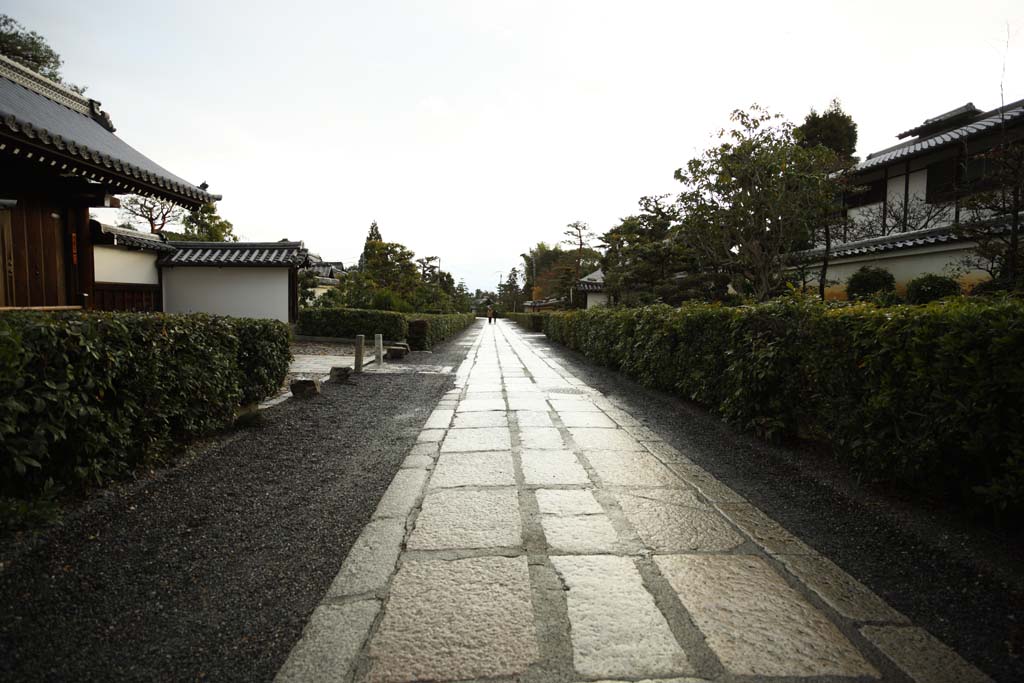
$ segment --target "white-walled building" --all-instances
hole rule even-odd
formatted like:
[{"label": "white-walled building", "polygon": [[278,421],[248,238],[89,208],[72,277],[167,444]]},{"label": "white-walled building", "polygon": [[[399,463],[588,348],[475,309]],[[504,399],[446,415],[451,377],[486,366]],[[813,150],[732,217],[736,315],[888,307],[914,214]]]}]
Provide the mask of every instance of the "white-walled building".
[{"label": "white-walled building", "polygon": [[295,321],[298,303],[297,272],[307,261],[308,253],[302,242],[285,241],[266,243],[227,242],[223,243],[166,241],[159,235],[101,225],[94,222],[93,256],[96,276],[94,309],[103,310],[163,311],[170,313],[201,312],[238,317],[268,318],[288,322]]},{"label": "white-walled building", "polygon": [[598,269],[577,281],[577,291],[586,295],[586,308],[591,308],[607,306],[609,302],[609,296],[604,289],[604,274],[602,269]]},{"label": "white-walled building", "polygon": [[[952,226],[966,218],[964,199],[985,183],[986,162],[983,153],[1004,142],[1020,145],[1024,139],[1024,99],[984,113],[970,103],[929,119],[898,136],[904,142],[871,154],[853,168],[852,186],[856,188],[843,198],[852,234],[834,235],[827,274],[829,298],[845,298],[845,284],[850,275],[863,266],[883,267],[894,275],[900,292],[911,279],[929,273],[955,275],[967,287],[990,277],[985,272],[964,266],[965,259],[971,255],[977,244],[959,236]],[[825,252],[820,248],[803,253],[812,260],[812,276],[816,279],[814,260]]]}]

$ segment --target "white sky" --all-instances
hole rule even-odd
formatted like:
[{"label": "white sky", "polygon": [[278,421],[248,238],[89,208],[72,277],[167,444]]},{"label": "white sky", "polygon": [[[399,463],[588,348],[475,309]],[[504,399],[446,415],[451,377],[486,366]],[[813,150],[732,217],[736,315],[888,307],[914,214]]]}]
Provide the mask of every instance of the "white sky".
[{"label": "white sky", "polygon": [[443,267],[472,288],[491,288],[537,240],[558,241],[566,223],[583,219],[599,234],[634,210],[641,195],[678,191],[672,172],[709,145],[731,110],[756,102],[799,122],[812,105],[821,110],[836,96],[859,125],[859,155],[896,143],[895,134],[969,100],[986,110],[997,106],[1004,62],[1006,102],[1024,98],[1024,1],[701,2],[544,2],[218,1],[5,0],[2,10],[45,37],[65,59],[65,76],[104,104],[123,139],[172,172],[225,196],[219,209],[245,240],[300,239],[327,260],[354,261],[372,219],[377,219],[385,240],[403,242],[420,256],[440,255]]}]

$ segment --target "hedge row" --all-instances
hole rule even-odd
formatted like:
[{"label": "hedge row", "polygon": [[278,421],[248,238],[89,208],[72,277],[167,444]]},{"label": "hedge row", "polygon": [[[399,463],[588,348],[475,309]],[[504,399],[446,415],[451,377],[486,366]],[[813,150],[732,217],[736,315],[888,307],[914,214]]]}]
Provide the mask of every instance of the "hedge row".
[{"label": "hedge row", "polygon": [[408,321],[408,342],[412,350],[424,350],[432,348],[435,344],[456,334],[475,322],[475,315],[470,313],[462,314],[405,314]]},{"label": "hedge row", "polygon": [[878,308],[866,303],[839,307],[795,299],[738,308],[693,303],[677,310],[663,305],[638,309],[601,309],[545,315],[545,334],[601,364],[616,368],[650,386],[677,393],[767,436],[796,436],[828,441],[838,455],[869,476],[901,481],[928,493],[983,500],[996,508],[1022,508],[1024,495],[1024,302],[1009,300],[979,301],[952,299],[923,306]]},{"label": "hedge row", "polygon": [[506,316],[521,326],[533,332],[544,332],[544,319],[547,314],[537,313],[513,313],[509,312]]},{"label": "hedge row", "polygon": [[342,308],[307,308],[299,311],[297,326],[297,333],[301,335],[346,338],[353,338],[360,334],[364,335],[372,342],[374,334],[382,334],[385,340],[404,340],[408,334],[408,325],[406,317],[401,313],[388,311]]},{"label": "hedge row", "polygon": [[177,444],[231,424],[239,405],[257,400],[276,392],[286,374],[291,359],[288,327],[277,321],[221,318],[201,314],[179,315],[115,313],[78,313],[50,314],[10,312],[0,314],[0,497],[32,498],[55,488],[74,488],[119,477],[137,466],[155,461]]}]

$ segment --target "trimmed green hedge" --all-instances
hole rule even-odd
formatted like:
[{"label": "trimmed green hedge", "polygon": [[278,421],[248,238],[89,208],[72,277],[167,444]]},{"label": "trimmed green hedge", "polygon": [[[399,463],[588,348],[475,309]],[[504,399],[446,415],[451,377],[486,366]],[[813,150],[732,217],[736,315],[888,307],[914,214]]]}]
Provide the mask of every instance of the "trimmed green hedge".
[{"label": "trimmed green hedge", "polygon": [[180,315],[76,312],[53,314],[10,312],[0,314],[0,497],[32,498],[57,488],[78,488],[91,483],[99,484],[163,457],[177,444],[232,424],[238,405],[263,398],[276,391],[285,377],[290,359],[288,326],[276,321],[222,318],[200,314]]},{"label": "trimmed green hedge", "polygon": [[476,318],[472,313],[457,314],[405,314],[408,321],[408,342],[412,350],[424,350],[432,348],[434,344],[451,337],[473,324]]},{"label": "trimmed green hedge", "polygon": [[926,305],[879,308],[869,304],[834,306],[794,298],[748,307],[733,308],[691,303],[677,310],[664,305],[635,309],[597,309],[545,315],[545,334],[597,362],[620,370],[646,385],[677,393],[765,436],[812,438],[829,442],[836,454],[864,473],[884,479],[901,481],[928,493],[983,500],[996,508],[1024,506],[1024,301],[951,299]]},{"label": "trimmed green hedge", "polygon": [[402,313],[376,310],[341,308],[309,308],[300,310],[297,325],[297,333],[301,335],[348,338],[353,338],[360,334],[365,335],[371,344],[375,334],[382,334],[385,340],[396,341],[406,339],[408,332],[408,326],[406,318]]},{"label": "trimmed green hedge", "polygon": [[507,313],[506,316],[521,326],[533,332],[543,332],[544,328],[544,317],[548,314],[536,313]]}]

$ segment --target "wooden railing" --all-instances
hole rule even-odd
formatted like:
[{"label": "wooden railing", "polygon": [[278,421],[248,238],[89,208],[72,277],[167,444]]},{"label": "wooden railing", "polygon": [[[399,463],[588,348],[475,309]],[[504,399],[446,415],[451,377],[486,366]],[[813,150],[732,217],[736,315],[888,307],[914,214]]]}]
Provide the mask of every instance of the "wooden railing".
[{"label": "wooden railing", "polygon": [[96,310],[109,311],[133,311],[150,312],[162,310],[162,287],[158,285],[96,282],[93,289],[92,308]]}]

